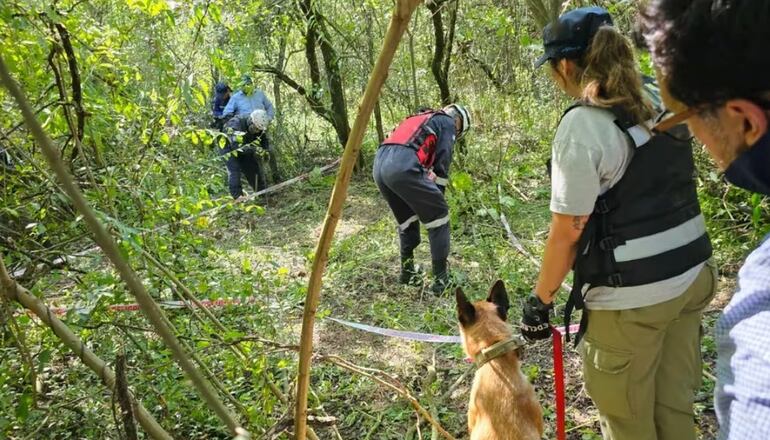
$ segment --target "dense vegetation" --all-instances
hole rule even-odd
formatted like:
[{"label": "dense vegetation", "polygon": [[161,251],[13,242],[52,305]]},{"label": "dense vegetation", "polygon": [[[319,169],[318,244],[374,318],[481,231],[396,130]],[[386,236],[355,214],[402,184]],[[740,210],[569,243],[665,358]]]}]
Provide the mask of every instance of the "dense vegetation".
[{"label": "dense vegetation", "polygon": [[[243,304],[211,310],[225,330],[204,313],[180,308],[165,309],[178,337],[212,379],[220,396],[256,438],[288,438],[292,423],[291,399],[296,368],[295,352],[309,265],[334,179],[318,170],[339,156],[388,24],[393,2],[316,0],[56,0],[7,0],[0,4],[0,54],[26,95],[69,170],[155,300],[235,298]],[[389,372],[434,412],[451,434],[464,436],[468,377],[454,385],[467,369],[458,346],[416,344],[353,332],[323,318],[332,316],[393,328],[448,334],[455,333],[454,299],[396,285],[398,254],[392,219],[371,181],[368,166],[383,133],[414,109],[458,100],[473,109],[474,128],[456,153],[448,196],[452,218],[452,268],[473,297],[480,297],[497,277],[505,280],[514,303],[531,289],[537,269],[509,244],[499,217],[504,214],[527,250],[539,254],[548,222],[549,185],[543,164],[565,99],[532,64],[541,49],[539,41],[543,2],[432,0],[419,8],[402,42],[363,145],[360,172],[356,174],[331,255],[319,315],[316,350]],[[9,93],[0,88],[0,253],[17,281],[49,305],[69,309],[61,318],[92,350],[114,368],[124,364],[129,387],[164,428],[179,439],[229,438],[225,427],[206,406],[175,363],[169,350],[141,313],[110,311],[110,305],[135,302],[111,265],[94,246],[86,225],[44,160]],[[3,299],[0,311],[0,438],[31,439],[131,438],[120,418],[118,400],[48,328],[16,304]],[[228,80],[234,87],[242,74],[250,74],[274,102],[279,114],[270,129],[284,177],[310,173],[309,178],[256,202],[232,205],[226,188],[224,168],[212,145],[219,141],[209,126],[209,102],[215,81]],[[319,359],[313,372],[310,406],[319,438],[393,439],[429,437],[430,427],[419,423],[410,404],[376,383]],[[706,320],[706,361],[715,356],[710,330],[720,306],[729,298],[735,273],[746,253],[770,228],[767,200],[724,185],[706,155],[698,153],[700,195],[722,271],[723,288]],[[580,381],[578,362],[573,353],[568,360],[570,438],[597,438],[598,422]],[[550,422],[553,416],[548,348],[540,345],[525,360],[525,372],[536,384]],[[714,423],[710,398],[713,382],[706,378],[698,405],[701,433],[709,439]],[[622,29],[628,30],[635,14],[634,2],[603,0]],[[428,262],[426,248],[417,257]]]}]

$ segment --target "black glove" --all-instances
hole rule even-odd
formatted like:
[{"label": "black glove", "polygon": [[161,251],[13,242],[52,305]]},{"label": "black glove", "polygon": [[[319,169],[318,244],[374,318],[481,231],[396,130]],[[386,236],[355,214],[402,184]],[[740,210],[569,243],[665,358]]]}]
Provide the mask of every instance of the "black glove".
[{"label": "black glove", "polygon": [[523,308],[522,319],[520,328],[522,334],[526,339],[531,341],[536,340],[545,339],[549,337],[551,333],[549,323],[549,311],[553,308],[553,304],[544,304],[537,295],[533,291],[525,301]]}]

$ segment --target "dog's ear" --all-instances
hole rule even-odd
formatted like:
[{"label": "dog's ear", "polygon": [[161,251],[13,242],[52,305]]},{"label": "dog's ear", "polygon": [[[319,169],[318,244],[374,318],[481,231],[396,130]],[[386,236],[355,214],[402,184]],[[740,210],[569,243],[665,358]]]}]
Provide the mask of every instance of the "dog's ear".
[{"label": "dog's ear", "polygon": [[474,307],[468,300],[464,294],[461,288],[458,287],[455,292],[457,307],[458,318],[462,326],[468,326],[474,323],[476,319],[476,312]]},{"label": "dog's ear", "polygon": [[507,318],[507,312],[510,306],[506,289],[502,280],[497,280],[490,290],[487,301],[496,305],[498,314],[504,322]]}]

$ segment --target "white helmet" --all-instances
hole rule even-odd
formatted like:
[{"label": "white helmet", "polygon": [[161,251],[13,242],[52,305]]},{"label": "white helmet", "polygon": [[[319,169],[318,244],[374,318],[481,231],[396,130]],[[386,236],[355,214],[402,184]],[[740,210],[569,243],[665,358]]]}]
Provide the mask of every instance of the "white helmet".
[{"label": "white helmet", "polygon": [[458,118],[459,117],[462,123],[461,125],[460,131],[457,136],[459,138],[463,136],[470,128],[471,123],[471,119],[469,111],[463,106],[458,104],[451,104],[443,108],[443,112],[450,116],[454,118]]},{"label": "white helmet", "polygon": [[267,129],[270,119],[267,113],[264,109],[256,109],[250,113],[249,118],[250,124],[254,126],[258,130],[263,131]]}]

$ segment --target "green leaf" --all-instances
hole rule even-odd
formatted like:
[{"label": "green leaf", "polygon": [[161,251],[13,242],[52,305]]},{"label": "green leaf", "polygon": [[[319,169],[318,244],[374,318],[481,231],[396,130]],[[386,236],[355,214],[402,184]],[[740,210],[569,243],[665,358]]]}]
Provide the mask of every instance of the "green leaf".
[{"label": "green leaf", "polygon": [[24,421],[28,418],[29,414],[29,410],[32,402],[32,394],[25,393],[20,397],[17,405],[15,411],[15,415],[19,420]]},{"label": "green leaf", "polygon": [[46,365],[50,362],[51,356],[51,350],[48,348],[46,348],[38,355],[37,362],[38,363],[37,368],[38,373],[41,373]]},{"label": "green leaf", "polygon": [[456,190],[465,192],[472,188],[473,182],[470,174],[463,172],[454,173],[450,181],[451,186]]}]

